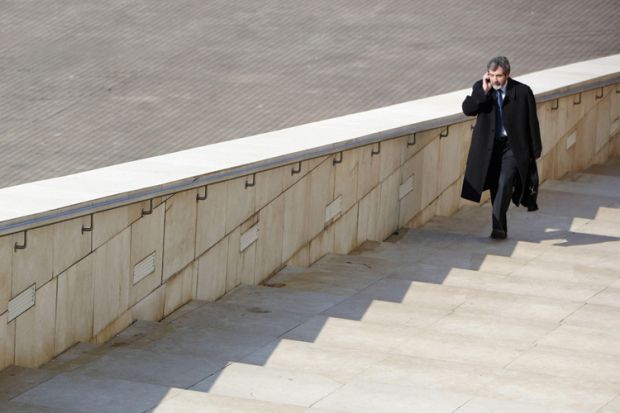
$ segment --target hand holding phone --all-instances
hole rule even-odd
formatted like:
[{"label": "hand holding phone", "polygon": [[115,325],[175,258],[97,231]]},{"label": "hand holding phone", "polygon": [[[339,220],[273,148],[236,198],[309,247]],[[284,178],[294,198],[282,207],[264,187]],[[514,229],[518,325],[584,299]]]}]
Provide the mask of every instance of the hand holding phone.
[{"label": "hand holding phone", "polygon": [[487,93],[490,91],[491,87],[491,81],[490,76],[488,71],[486,72],[485,72],[482,78],[482,86],[485,93]]}]

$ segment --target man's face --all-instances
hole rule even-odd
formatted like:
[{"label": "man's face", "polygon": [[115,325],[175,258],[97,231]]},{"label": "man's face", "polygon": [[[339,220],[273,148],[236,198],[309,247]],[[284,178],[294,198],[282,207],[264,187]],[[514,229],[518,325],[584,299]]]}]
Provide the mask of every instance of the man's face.
[{"label": "man's face", "polygon": [[492,87],[496,90],[498,90],[502,88],[506,82],[508,77],[508,73],[504,73],[504,69],[499,65],[497,68],[488,72]]}]

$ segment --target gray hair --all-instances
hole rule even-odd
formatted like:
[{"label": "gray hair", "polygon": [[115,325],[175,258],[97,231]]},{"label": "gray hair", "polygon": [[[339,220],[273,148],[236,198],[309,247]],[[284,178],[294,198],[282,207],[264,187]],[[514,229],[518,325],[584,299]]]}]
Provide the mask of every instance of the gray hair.
[{"label": "gray hair", "polygon": [[510,64],[508,58],[504,56],[498,56],[491,59],[488,64],[487,67],[488,70],[496,70],[498,66],[499,67],[503,67],[502,68],[505,74],[507,74],[510,72]]}]

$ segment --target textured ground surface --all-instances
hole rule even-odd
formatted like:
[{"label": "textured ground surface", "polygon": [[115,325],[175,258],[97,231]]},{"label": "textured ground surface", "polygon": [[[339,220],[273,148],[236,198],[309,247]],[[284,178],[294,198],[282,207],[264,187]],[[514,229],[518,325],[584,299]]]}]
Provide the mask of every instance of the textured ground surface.
[{"label": "textured ground surface", "polygon": [[234,2],[217,0],[112,0],[108,1],[80,0],[9,0],[0,2],[0,187],[53,177],[287,127],[469,87],[480,76],[489,57],[503,53],[511,58],[515,75],[620,52],[620,5],[617,0],[483,1],[390,0],[378,2],[357,0],[296,2],[272,0]]},{"label": "textured ground surface", "polygon": [[383,243],[368,243],[348,256],[328,255],[309,268],[287,268],[270,281],[272,286],[240,287],[215,303],[191,302],[160,323],[137,322],[104,346],[78,345],[40,369],[10,368],[0,373],[0,412],[126,412],[367,413],[385,412],[480,413],[503,412],[620,413],[620,187],[620,159],[559,181],[547,181],[539,199],[542,210],[534,213],[512,208],[509,215],[510,239],[503,241],[488,240],[490,207],[466,207],[450,218],[442,218]]}]

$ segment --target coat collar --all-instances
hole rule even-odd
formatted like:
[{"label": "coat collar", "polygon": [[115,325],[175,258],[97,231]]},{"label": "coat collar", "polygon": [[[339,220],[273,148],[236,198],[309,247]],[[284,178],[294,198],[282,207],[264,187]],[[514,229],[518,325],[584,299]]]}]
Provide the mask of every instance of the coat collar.
[{"label": "coat collar", "polygon": [[516,83],[513,79],[509,77],[507,81],[507,90],[506,94],[511,100],[515,100],[516,98]]}]

